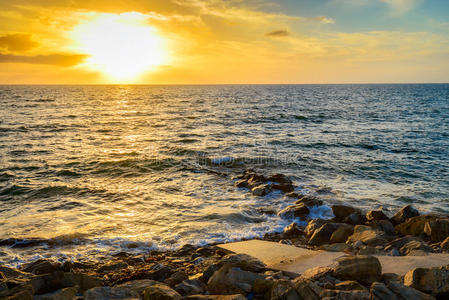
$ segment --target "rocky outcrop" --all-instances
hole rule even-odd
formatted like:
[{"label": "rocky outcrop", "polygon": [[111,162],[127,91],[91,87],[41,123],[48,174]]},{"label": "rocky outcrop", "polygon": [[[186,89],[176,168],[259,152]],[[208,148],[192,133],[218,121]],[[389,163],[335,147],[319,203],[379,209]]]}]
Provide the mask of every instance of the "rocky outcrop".
[{"label": "rocky outcrop", "polygon": [[264,278],[262,276],[256,273],[248,271],[243,270],[237,267],[233,267],[232,265],[226,264],[213,274],[213,276],[209,279],[208,284],[208,290],[213,294],[247,294],[251,291],[256,280],[261,280]]},{"label": "rocky outcrop", "polygon": [[449,265],[444,267],[438,268],[416,268],[409,271],[404,277],[404,285],[412,287],[425,293],[429,293],[435,295],[449,295]]},{"label": "rocky outcrop", "polygon": [[384,245],[388,242],[387,239],[386,233],[382,231],[374,229],[371,227],[363,225],[358,225],[354,227],[354,231],[352,235],[348,237],[348,242],[350,243],[354,243],[358,241],[370,246]]},{"label": "rocky outcrop", "polygon": [[384,213],[382,210],[371,210],[366,213],[366,218],[368,221],[379,220],[388,220],[388,218]]},{"label": "rocky outcrop", "polygon": [[380,280],[382,272],[381,264],[377,258],[372,256],[348,256],[337,259],[337,264],[334,269],[333,273],[335,277],[344,280],[354,280],[369,284],[376,281]]},{"label": "rocky outcrop", "polygon": [[418,211],[410,205],[406,205],[397,211],[391,219],[392,221],[395,225],[405,222],[407,219],[418,216],[420,215]]},{"label": "rocky outcrop", "polygon": [[308,242],[311,245],[319,246],[322,245],[327,244],[329,243],[334,232],[338,229],[342,227],[344,227],[351,226],[343,223],[326,223],[314,231]]},{"label": "rocky outcrop", "polygon": [[438,219],[438,217],[433,215],[423,215],[421,216],[417,216],[410,218],[408,218],[405,222],[401,223],[395,227],[396,231],[401,234],[404,235],[408,235],[419,236],[424,234],[424,228],[426,223],[433,220]]},{"label": "rocky outcrop", "polygon": [[332,211],[335,216],[336,220],[341,221],[350,215],[354,213],[356,213],[360,211],[351,206],[343,205],[332,205]]},{"label": "rocky outcrop", "polygon": [[143,299],[146,300],[179,300],[182,298],[180,294],[175,291],[168,286],[164,284],[156,284],[152,286],[145,289]]},{"label": "rocky outcrop", "polygon": [[434,220],[431,220],[425,223],[424,229],[425,235],[426,233],[430,237],[433,242],[441,242],[449,236],[449,220],[447,219],[438,219]]}]

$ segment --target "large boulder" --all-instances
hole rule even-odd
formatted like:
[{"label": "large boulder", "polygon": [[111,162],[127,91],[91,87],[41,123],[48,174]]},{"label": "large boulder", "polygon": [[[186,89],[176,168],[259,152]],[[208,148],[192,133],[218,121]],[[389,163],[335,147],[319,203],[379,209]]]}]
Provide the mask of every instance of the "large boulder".
[{"label": "large boulder", "polygon": [[84,294],[84,300],[109,300],[130,299],[128,300],[134,299],[138,299],[139,295],[131,290],[124,288],[102,287],[96,287],[86,291]]},{"label": "large boulder", "polygon": [[304,230],[306,237],[308,237],[312,236],[316,229],[320,228],[322,226],[327,223],[329,223],[329,221],[322,219],[313,219],[311,220],[310,220]]},{"label": "large boulder", "polygon": [[438,216],[432,215],[424,215],[420,216],[416,216],[411,218],[408,218],[406,221],[395,226],[396,231],[403,235],[408,235],[419,236],[423,234],[424,234],[424,228],[426,223],[433,220],[438,219]]},{"label": "large boulder", "polygon": [[390,221],[386,220],[374,220],[372,221],[366,223],[366,224],[371,227],[375,229],[383,231],[388,235],[392,236],[395,235],[395,229],[393,225]]},{"label": "large boulder", "polygon": [[431,268],[417,268],[413,269],[406,273],[404,277],[404,285],[412,287],[425,293],[430,293],[434,295],[449,295],[449,264],[448,266],[437,268],[439,267]]},{"label": "large boulder", "polygon": [[250,293],[252,289],[256,280],[260,280],[264,278],[257,273],[246,271],[228,264],[222,267],[217,271],[213,275],[208,282],[208,290],[213,294],[245,294]]},{"label": "large boulder", "polygon": [[258,273],[264,271],[266,267],[266,265],[258,259],[246,254],[240,253],[242,254],[230,254],[223,257],[219,262],[220,266],[222,266],[226,264],[230,265],[233,267],[237,267],[243,270],[254,272]]},{"label": "large boulder", "polygon": [[26,264],[22,266],[21,270],[24,272],[32,273],[37,275],[46,274],[58,271],[62,271],[61,264],[45,259],[39,259],[37,260]]},{"label": "large boulder", "polygon": [[388,283],[388,288],[396,294],[400,300],[436,300],[433,296],[426,294],[418,290],[408,286],[406,286],[401,283],[396,281],[393,281]]},{"label": "large boulder", "polygon": [[382,273],[382,269],[381,265],[379,261],[376,257],[370,256],[348,256],[337,259],[337,264],[334,268],[334,276],[340,279],[347,280],[356,280],[365,283],[370,284],[376,281],[380,281]]},{"label": "large boulder", "polygon": [[270,300],[301,300],[301,299],[298,294],[293,283],[289,280],[278,280],[273,284],[270,295]]},{"label": "large boulder", "polygon": [[319,228],[314,231],[308,242],[311,245],[320,246],[325,244],[329,244],[331,238],[333,233],[338,229],[341,227],[351,226],[350,225],[342,223],[326,223]]},{"label": "large boulder", "polygon": [[34,296],[34,300],[70,300],[74,299],[78,291],[78,287],[76,286],[74,287],[70,287],[58,290],[54,292],[46,294]]},{"label": "large boulder", "polygon": [[390,219],[394,222],[393,223],[397,225],[398,224],[405,222],[407,219],[418,216],[420,215],[418,211],[410,205],[406,205],[397,211],[393,217]]},{"label": "large boulder", "polygon": [[366,290],[353,290],[349,291],[343,290],[335,290],[327,289],[322,291],[320,295],[321,299],[332,300],[356,300],[369,299],[370,295],[370,293]]},{"label": "large boulder", "polygon": [[289,218],[298,217],[302,220],[305,220],[308,216],[310,212],[309,208],[304,204],[303,203],[299,203],[299,204],[292,205],[287,207],[279,212],[278,215],[282,218]]},{"label": "large boulder", "polygon": [[283,236],[286,237],[296,237],[300,235],[304,234],[304,233],[301,229],[296,222],[292,222],[292,223],[284,228],[283,232]]},{"label": "large boulder", "polygon": [[166,285],[161,283],[162,284],[156,284],[149,287],[145,289],[144,294],[143,300],[181,300],[181,295],[177,292]]},{"label": "large boulder", "polygon": [[433,242],[440,242],[447,238],[449,235],[449,220],[447,219],[439,219],[435,220],[431,220],[425,223],[424,230],[425,233],[430,237]]},{"label": "large boulder", "polygon": [[360,241],[367,245],[372,246],[384,245],[388,242],[386,239],[386,233],[382,231],[374,229],[371,227],[363,225],[357,225],[354,227],[354,231],[352,235],[348,237],[348,242],[350,243],[354,243],[358,241]]},{"label": "large boulder", "polygon": [[382,210],[371,210],[366,213],[366,218],[368,221],[379,220],[388,220],[388,218],[384,213]]},{"label": "large boulder", "polygon": [[343,243],[347,241],[348,237],[352,235],[354,231],[354,226],[347,224],[341,225],[338,229],[333,232],[330,238],[330,242],[333,243]]},{"label": "large boulder", "polygon": [[398,299],[396,295],[383,283],[379,282],[375,282],[371,285],[370,292],[370,299],[373,300],[396,300]]},{"label": "large boulder", "polygon": [[130,281],[120,284],[114,287],[118,288],[130,290],[132,291],[141,297],[143,297],[143,296],[145,289],[151,286],[158,284],[160,284],[160,282],[152,280],[146,279],[142,279],[144,280],[136,280]]},{"label": "large boulder", "polygon": [[313,196],[309,195],[305,195],[296,201],[295,200],[295,204],[301,204],[301,203],[309,207],[318,206],[319,206],[323,205],[323,201]]},{"label": "large boulder", "polygon": [[334,215],[337,220],[342,220],[350,215],[359,211],[359,210],[351,206],[343,205],[332,205],[332,208],[331,206]]},{"label": "large boulder", "polygon": [[176,285],[175,290],[180,294],[184,296],[189,295],[201,294],[204,293],[207,288],[205,284],[201,281],[197,279],[188,279]]}]

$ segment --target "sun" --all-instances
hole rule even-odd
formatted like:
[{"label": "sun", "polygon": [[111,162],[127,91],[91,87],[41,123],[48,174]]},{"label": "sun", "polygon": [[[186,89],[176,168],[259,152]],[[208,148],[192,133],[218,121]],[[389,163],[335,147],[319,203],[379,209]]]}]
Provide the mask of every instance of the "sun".
[{"label": "sun", "polygon": [[142,14],[133,12],[134,13],[110,14],[102,14],[77,25],[71,33],[71,35],[75,42],[77,49],[90,56],[86,61],[86,66],[91,69],[102,72],[110,81],[120,83],[131,83],[137,81],[140,76],[146,72],[153,70],[168,62],[167,46],[165,41],[155,28],[148,24],[148,17]]}]

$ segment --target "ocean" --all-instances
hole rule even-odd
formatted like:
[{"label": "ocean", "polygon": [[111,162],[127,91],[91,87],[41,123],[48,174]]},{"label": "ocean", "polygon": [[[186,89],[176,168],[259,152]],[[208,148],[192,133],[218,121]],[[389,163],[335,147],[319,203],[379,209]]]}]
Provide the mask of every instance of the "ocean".
[{"label": "ocean", "polygon": [[103,257],[119,251],[145,251],[151,249],[174,249],[188,243],[197,245],[258,237],[270,232],[280,231],[293,220],[285,220],[266,211],[278,211],[295,201],[275,192],[263,197],[252,196],[247,190],[234,187],[232,177],[248,167],[267,173],[282,173],[291,177],[300,193],[318,195],[327,205],[315,214],[329,217],[328,204],[346,203],[364,209],[383,207],[387,212],[409,203],[426,212],[449,212],[449,84],[400,84],[395,85],[254,85],[180,86],[115,85],[107,86],[0,86],[0,261],[12,266],[41,257],[78,260]]}]

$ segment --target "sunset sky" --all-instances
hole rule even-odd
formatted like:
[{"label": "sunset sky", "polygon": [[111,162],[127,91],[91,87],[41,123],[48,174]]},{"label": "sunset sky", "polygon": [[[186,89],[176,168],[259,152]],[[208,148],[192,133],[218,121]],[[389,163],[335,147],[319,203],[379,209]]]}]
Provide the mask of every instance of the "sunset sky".
[{"label": "sunset sky", "polygon": [[77,0],[8,0],[0,2],[0,84],[87,84],[110,83],[187,84],[246,83],[338,83],[449,82],[449,1],[445,0],[257,0],[232,0],[228,1],[208,0],[169,0],[159,1],[147,0],[99,1]]}]

